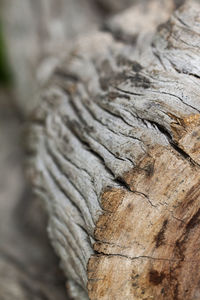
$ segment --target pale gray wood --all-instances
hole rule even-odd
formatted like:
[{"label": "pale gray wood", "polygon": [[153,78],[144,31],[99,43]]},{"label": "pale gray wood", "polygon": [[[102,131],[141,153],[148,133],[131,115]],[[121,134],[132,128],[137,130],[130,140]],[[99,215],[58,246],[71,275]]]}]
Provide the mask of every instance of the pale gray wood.
[{"label": "pale gray wood", "polygon": [[[200,6],[198,2],[188,1],[183,8],[176,11],[167,23],[158,27],[157,32],[153,33],[160,20],[166,21],[171,9],[169,2],[163,4],[166,10],[162,17],[158,14],[159,8],[155,5],[157,1],[151,1],[152,6],[151,17],[145,18],[142,10],[139,19],[143,16],[143,22],[137,22],[139,33],[128,22],[132,19],[127,11],[122,17],[112,19],[106,28],[106,32],[96,32],[78,41],[71,52],[61,59],[50,78],[45,84],[41,93],[41,104],[32,117],[30,134],[28,143],[29,157],[29,177],[34,187],[35,193],[45,201],[49,216],[49,222],[48,231],[53,245],[61,260],[62,267],[68,278],[78,286],[77,299],[87,299],[87,264],[89,257],[93,254],[94,230],[96,221],[102,212],[100,201],[102,191],[109,186],[114,186],[129,189],[123,178],[123,174],[131,169],[136,165],[139,158],[150,148],[158,144],[175,150],[183,156],[183,151],[177,147],[171,125],[174,120],[173,116],[177,117],[200,113],[199,58],[199,38],[200,30],[199,21]],[[116,36],[116,25],[122,33],[121,37]],[[147,203],[153,205],[151,200],[147,198]],[[125,35],[131,39],[124,39]],[[144,26],[145,19],[148,23]],[[84,295],[80,294],[81,288]]]}]

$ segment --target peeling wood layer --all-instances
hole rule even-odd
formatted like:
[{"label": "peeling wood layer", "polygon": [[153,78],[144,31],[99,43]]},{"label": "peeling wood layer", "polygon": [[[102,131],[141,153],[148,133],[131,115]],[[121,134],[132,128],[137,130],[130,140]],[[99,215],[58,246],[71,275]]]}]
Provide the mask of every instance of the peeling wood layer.
[{"label": "peeling wood layer", "polygon": [[[194,299],[195,293],[199,294],[198,283],[200,279],[199,238],[200,210],[199,202],[200,198],[200,178],[199,167],[195,165],[170,148],[158,148],[154,150],[124,177],[129,190],[119,189],[104,192],[102,205],[104,212],[98,220],[95,232],[95,240],[94,249],[97,254],[91,258],[88,267],[88,287],[90,299],[97,299],[95,295],[99,295],[99,299],[122,299],[126,295],[125,299],[174,299]],[[152,172],[147,171],[153,163]]]}]

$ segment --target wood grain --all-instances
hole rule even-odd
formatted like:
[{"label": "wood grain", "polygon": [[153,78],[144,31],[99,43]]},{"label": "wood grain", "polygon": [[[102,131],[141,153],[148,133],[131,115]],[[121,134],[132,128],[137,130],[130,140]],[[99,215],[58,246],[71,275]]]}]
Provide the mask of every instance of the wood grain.
[{"label": "wood grain", "polygon": [[[80,299],[95,299],[198,299],[199,295],[199,205],[199,155],[200,103],[199,70],[200,3],[195,1],[187,1],[167,20],[173,9],[168,1],[156,6],[156,1],[151,1],[151,17],[146,17],[146,25],[136,20],[139,32],[136,32],[128,12],[118,19],[112,19],[102,31],[96,32],[78,41],[72,50],[61,59],[41,91],[41,104],[33,114],[30,123],[30,131],[27,145],[29,177],[36,193],[45,201],[49,217],[48,231],[53,245],[61,259],[61,263],[66,275],[71,281],[71,289],[76,292],[75,298]],[[142,17],[145,24],[144,7],[139,5]],[[157,15],[164,8],[165,13]],[[157,27],[161,20],[165,22]]]}]

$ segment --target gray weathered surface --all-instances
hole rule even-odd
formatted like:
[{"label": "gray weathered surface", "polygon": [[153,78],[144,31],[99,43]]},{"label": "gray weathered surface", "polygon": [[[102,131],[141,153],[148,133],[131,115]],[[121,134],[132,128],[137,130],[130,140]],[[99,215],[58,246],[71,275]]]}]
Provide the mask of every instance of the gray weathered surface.
[{"label": "gray weathered surface", "polygon": [[[90,257],[93,253],[92,245],[94,241],[94,228],[99,216],[102,212],[100,201],[102,191],[110,186],[114,187],[131,188],[124,181],[124,174],[137,165],[137,161],[156,145],[167,147],[183,154],[184,149],[180,150],[176,144],[176,136],[171,124],[175,123],[178,130],[182,116],[198,115],[200,111],[199,61],[200,7],[198,2],[187,2],[184,7],[176,11],[167,23],[158,27],[157,33],[152,36],[146,29],[141,31],[140,35],[136,35],[134,26],[124,26],[121,20],[115,20],[105,28],[108,32],[96,33],[80,40],[71,52],[59,62],[55,70],[43,89],[41,99],[42,103],[32,117],[31,132],[29,140],[29,175],[36,193],[45,201],[49,216],[49,222],[48,231],[54,247],[61,259],[63,268],[67,276],[84,289],[87,299],[87,264]],[[117,35],[115,29],[116,25],[121,27],[122,37],[129,36],[125,40]],[[151,23],[148,19],[150,32],[155,28],[156,20]],[[166,20],[170,8],[162,18]],[[158,15],[157,6],[154,12]],[[152,204],[147,197],[147,203]]]}]

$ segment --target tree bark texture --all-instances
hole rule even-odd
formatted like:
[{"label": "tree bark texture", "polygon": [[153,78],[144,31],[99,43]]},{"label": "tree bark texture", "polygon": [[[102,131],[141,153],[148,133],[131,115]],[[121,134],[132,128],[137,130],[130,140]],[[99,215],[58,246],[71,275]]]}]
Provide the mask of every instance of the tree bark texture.
[{"label": "tree bark texture", "polygon": [[[49,78],[43,86],[40,105],[31,118],[27,151],[29,155],[28,166],[28,174],[34,188],[35,193],[45,201],[49,217],[48,231],[53,245],[61,260],[62,267],[69,281],[69,288],[75,299],[153,299],[199,299],[200,261],[199,253],[200,195],[199,180],[200,148],[200,50],[200,4],[196,1],[188,1],[171,15],[170,19],[166,21],[173,7],[172,2],[164,2],[148,1],[150,14],[146,15],[141,4],[106,23],[103,31],[99,31],[80,39],[69,53],[58,62]],[[155,32],[157,24],[165,21]]]}]

